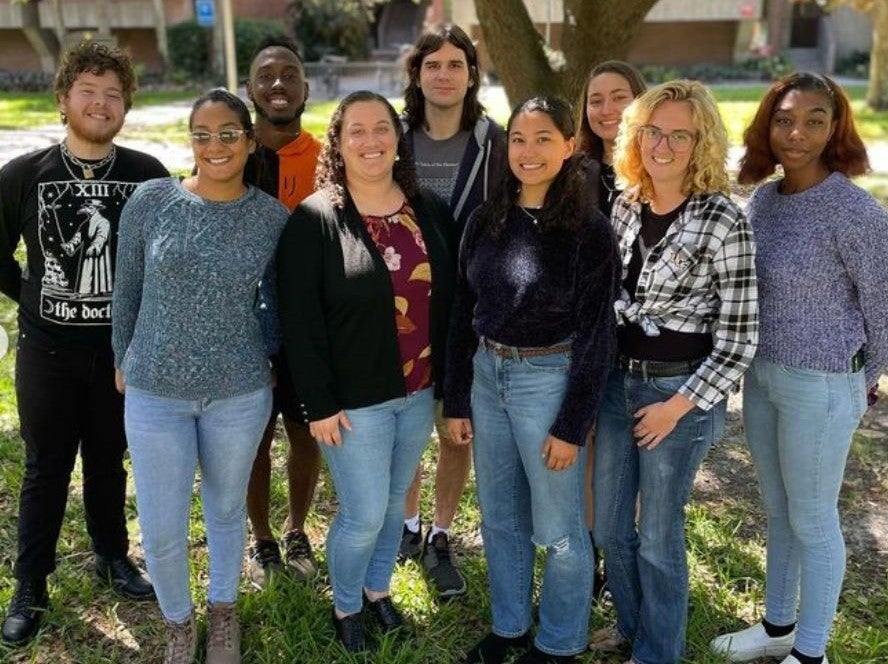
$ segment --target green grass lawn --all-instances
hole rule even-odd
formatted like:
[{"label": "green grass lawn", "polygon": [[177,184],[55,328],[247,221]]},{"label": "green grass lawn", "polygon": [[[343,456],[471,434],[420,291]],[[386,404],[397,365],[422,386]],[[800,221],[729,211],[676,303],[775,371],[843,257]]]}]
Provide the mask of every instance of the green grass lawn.
[{"label": "green grass lawn", "polygon": [[[414,627],[407,638],[384,638],[368,657],[351,657],[335,644],[329,619],[330,591],[326,576],[323,539],[337,505],[328,476],[323,472],[308,530],[322,563],[322,577],[314,584],[298,584],[285,577],[260,593],[243,584],[240,602],[245,664],[317,664],[360,662],[395,664],[447,664],[484,634],[489,625],[485,561],[478,531],[480,519],[472,483],[465,493],[455,528],[456,542],[469,584],[468,596],[450,603],[439,603],[431,596],[418,566],[412,562],[396,569],[393,594]],[[698,477],[688,516],[691,602],[687,664],[720,664],[707,650],[707,642],[718,633],[736,628],[761,617],[764,569],[764,517],[756,491],[754,473],[736,416],[725,442],[713,448]],[[83,511],[79,464],[72,480],[68,508],[58,548],[58,569],[50,579],[52,605],[46,616],[44,628],[31,646],[18,651],[0,649],[3,663],[137,663],[158,661],[163,647],[163,624],[158,608],[121,599],[94,582]],[[865,423],[852,448],[841,505],[849,548],[848,572],[828,656],[834,664],[884,664],[888,659],[888,540],[877,518],[888,511],[888,409],[884,406]],[[13,590],[12,566],[15,558],[17,505],[23,469],[23,444],[19,436],[13,382],[14,351],[0,360],[0,611],[5,609]],[[57,120],[55,108],[41,95],[4,96],[0,101],[0,128],[13,120],[27,126]],[[202,618],[205,603],[207,560],[199,497],[195,496],[190,539],[194,595]],[[726,119],[742,127],[741,114],[751,112],[763,88],[717,90]],[[286,500],[283,476],[285,441],[275,444],[272,496],[273,523],[281,523]],[[320,137],[335,103],[310,104],[303,125]],[[9,300],[0,295],[0,324],[15,338],[15,308]],[[140,556],[134,494],[130,483],[127,516],[135,555]],[[612,621],[611,607],[592,613],[592,629]],[[627,656],[584,656],[581,661],[621,663]],[[431,513],[431,482],[425,483],[423,514]],[[883,114],[872,114],[874,126],[883,132],[888,124]],[[432,467],[435,446],[426,452],[426,468]],[[171,139],[181,127],[156,131]],[[508,109],[490,109],[500,118]]]}]

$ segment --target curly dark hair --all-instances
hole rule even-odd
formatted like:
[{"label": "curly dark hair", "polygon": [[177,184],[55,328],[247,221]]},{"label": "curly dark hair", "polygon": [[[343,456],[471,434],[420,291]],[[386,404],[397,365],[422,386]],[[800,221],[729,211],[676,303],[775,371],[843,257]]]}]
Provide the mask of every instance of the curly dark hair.
[{"label": "curly dark hair", "polygon": [[471,39],[459,25],[445,24],[435,31],[426,33],[420,36],[406,60],[406,72],[408,76],[408,84],[404,91],[405,105],[403,116],[410,128],[414,130],[425,125],[425,98],[419,84],[421,66],[425,57],[438,50],[448,42],[465,53],[469,74],[470,85],[464,99],[460,126],[462,130],[471,130],[483,114],[485,109],[478,99],[480,80],[477,52]]},{"label": "curly dark hair", "polygon": [[315,177],[315,190],[324,190],[334,207],[342,208],[345,204],[346,172],[340,149],[342,126],[345,113],[351,105],[361,102],[376,102],[384,106],[390,117],[397,139],[397,158],[393,167],[393,178],[408,199],[415,197],[419,192],[419,183],[412,156],[396,111],[384,96],[372,91],[362,90],[348,94],[339,104],[332,116],[326,134],[326,138],[319,157]]},{"label": "curly dark hair", "polygon": [[850,103],[842,88],[829,77],[814,73],[797,72],[788,75],[773,83],[763,98],[750,125],[745,131],[743,137],[746,151],[740,162],[738,182],[742,184],[755,184],[774,173],[777,161],[770,144],[770,129],[774,110],[789,91],[816,92],[825,96],[830,103],[835,129],[821,156],[823,162],[830,172],[838,171],[850,178],[867,173],[870,167],[865,146],[856,129]]},{"label": "curly dark hair", "polygon": [[[576,153],[564,161],[561,169],[547,190],[542,208],[538,217],[538,232],[545,233],[560,231],[576,232],[590,212],[590,202],[587,185],[580,168],[584,156]],[[498,239],[502,233],[510,213],[517,204],[522,184],[509,167],[502,175],[491,197],[482,206],[479,215],[483,229],[494,239]],[[545,113],[566,140],[575,137],[575,127],[572,110],[569,103],[559,98],[543,96],[528,98],[514,108],[508,121],[506,132],[509,137],[514,122],[519,115],[526,113]]]},{"label": "curly dark hair", "polygon": [[[109,47],[102,43],[91,41],[84,41],[74,46],[64,53],[55,76],[53,90],[57,100],[66,96],[80,74],[87,72],[100,76],[109,71],[115,72],[120,80],[125,111],[129,111],[137,85],[137,78],[130,55],[122,49]],[[63,114],[62,119],[63,125],[68,123]]]}]

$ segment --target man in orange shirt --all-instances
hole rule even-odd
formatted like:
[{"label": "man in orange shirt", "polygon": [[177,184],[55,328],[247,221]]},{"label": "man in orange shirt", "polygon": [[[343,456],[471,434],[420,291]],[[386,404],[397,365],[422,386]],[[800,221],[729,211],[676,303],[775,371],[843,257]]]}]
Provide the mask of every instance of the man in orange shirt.
[{"label": "man in orange shirt", "polygon": [[[268,575],[282,568],[281,553],[271,528],[269,517],[271,461],[270,449],[279,412],[291,446],[287,460],[289,512],[283,528],[282,544],[287,566],[300,579],[312,579],[317,573],[317,566],[304,525],[318,479],[321,454],[305,423],[299,400],[294,390],[285,359],[279,354],[273,358],[277,378],[272,415],[259,447],[248,486],[247,509],[252,528],[253,542],[249,550],[249,572],[251,580],[258,586],[265,585]],[[276,197],[291,210],[314,191],[314,175],[321,143],[301,127],[301,118],[310,91],[304,72],[302,57],[293,41],[283,37],[269,37],[260,43],[251,61],[247,92],[256,112],[255,136],[259,145],[256,154],[259,166],[258,185],[266,192]]]}]

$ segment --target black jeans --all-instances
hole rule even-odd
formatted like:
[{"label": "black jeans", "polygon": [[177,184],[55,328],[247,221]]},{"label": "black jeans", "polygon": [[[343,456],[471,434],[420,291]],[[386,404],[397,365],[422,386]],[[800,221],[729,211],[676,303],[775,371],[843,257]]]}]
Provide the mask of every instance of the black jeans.
[{"label": "black jeans", "polygon": [[82,456],[83,494],[87,527],[95,552],[107,558],[117,558],[127,555],[128,545],[124,508],[126,481],[123,460],[126,444],[123,422],[123,398],[115,389],[112,350],[70,349],[50,349],[38,346],[21,334],[17,348],[16,367],[16,390],[21,431],[25,444],[25,472],[21,489],[18,528],[18,552],[14,572],[18,579],[44,577],[55,569],[56,547],[65,511],[72,469],[79,448]]}]

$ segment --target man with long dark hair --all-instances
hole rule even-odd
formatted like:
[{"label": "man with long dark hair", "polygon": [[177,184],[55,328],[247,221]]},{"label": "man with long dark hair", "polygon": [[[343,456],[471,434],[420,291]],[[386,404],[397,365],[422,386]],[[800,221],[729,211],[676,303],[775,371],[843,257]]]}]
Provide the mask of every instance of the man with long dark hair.
[{"label": "man with long dark hair", "polygon": [[[448,24],[420,36],[406,62],[408,78],[403,118],[407,139],[412,148],[420,183],[448,201],[456,224],[455,235],[460,235],[470,212],[487,199],[494,183],[505,170],[505,135],[501,127],[486,115],[478,99],[480,75],[476,50],[469,36],[458,26]],[[435,480],[435,516],[423,540],[419,507],[421,468],[417,473],[406,499],[404,529],[399,553],[401,558],[419,557],[439,596],[445,598],[464,594],[466,581],[451,559],[448,530],[455,515],[471,467],[471,446],[456,446],[450,439],[440,416],[440,406],[436,411],[436,426],[440,445]]]}]

